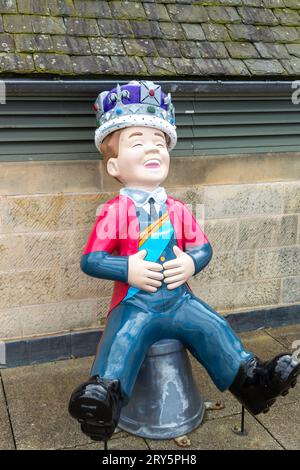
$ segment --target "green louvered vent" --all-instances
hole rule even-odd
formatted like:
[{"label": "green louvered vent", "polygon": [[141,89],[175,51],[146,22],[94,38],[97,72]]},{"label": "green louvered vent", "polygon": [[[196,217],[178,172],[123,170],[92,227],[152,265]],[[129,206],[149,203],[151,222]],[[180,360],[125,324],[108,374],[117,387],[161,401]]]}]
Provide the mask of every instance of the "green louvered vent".
[{"label": "green louvered vent", "polygon": [[[300,151],[300,105],[293,105],[289,98],[252,99],[248,98],[213,98],[197,100],[187,97],[174,100],[178,135],[178,145],[171,155],[182,157],[186,156],[272,152]],[[100,156],[95,149],[93,141],[94,137],[95,117],[92,108],[93,99],[81,98],[9,98],[6,104],[0,104],[0,161],[76,159],[96,159]]]}]

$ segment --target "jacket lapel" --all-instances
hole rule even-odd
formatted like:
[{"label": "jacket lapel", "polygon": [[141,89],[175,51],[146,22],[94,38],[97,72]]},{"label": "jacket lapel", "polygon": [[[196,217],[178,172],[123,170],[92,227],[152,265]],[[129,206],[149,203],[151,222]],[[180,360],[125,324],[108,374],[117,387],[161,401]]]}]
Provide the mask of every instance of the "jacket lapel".
[{"label": "jacket lapel", "polygon": [[173,198],[169,196],[168,197],[166,203],[167,205],[170,219],[173,226],[178,246],[182,251],[183,249],[183,242],[182,223],[182,219],[180,215],[180,213],[181,203],[180,203]]}]

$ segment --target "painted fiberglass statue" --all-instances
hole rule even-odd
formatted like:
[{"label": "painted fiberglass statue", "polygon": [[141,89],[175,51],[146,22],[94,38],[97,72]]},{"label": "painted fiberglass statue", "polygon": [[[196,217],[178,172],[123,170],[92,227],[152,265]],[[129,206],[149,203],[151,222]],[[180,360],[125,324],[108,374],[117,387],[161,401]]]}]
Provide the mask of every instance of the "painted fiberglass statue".
[{"label": "painted fiberglass statue", "polygon": [[69,413],[80,422],[82,431],[93,439],[99,441],[109,439],[117,426],[122,406],[128,403],[140,368],[150,346],[161,339],[179,339],[208,372],[215,385],[222,391],[228,390],[254,415],[265,412],[273,405],[277,396],[286,394],[296,383],[300,370],[300,365],[287,353],[279,355],[267,362],[262,362],[251,352],[246,350],[225,319],[193,294],[187,283],[190,277],[204,269],[212,257],[212,248],[206,236],[192,214],[184,203],[168,195],[162,185],[168,174],[170,160],[168,152],[175,147],[177,139],[174,110],[170,94],[164,94],[160,86],[150,81],[132,82],[101,93],[95,103],[98,127],[95,136],[96,145],[103,155],[108,174],[124,184],[118,196],[104,204],[89,239],[81,260],[81,268],[87,275],[114,281],[114,289],[106,326],[99,344],[89,380],[73,391],[69,405]]}]

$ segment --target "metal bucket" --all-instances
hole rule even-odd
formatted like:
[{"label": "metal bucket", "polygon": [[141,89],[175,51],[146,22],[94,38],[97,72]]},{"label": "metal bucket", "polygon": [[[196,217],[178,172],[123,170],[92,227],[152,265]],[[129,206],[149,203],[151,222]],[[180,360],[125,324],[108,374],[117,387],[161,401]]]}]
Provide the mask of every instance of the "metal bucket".
[{"label": "metal bucket", "polygon": [[192,375],[191,365],[187,353],[179,340],[162,340],[152,345],[139,372],[129,404],[123,408],[118,426],[123,430],[141,437],[155,439],[169,439],[181,436],[195,429],[202,421],[205,409],[203,398],[197,388]]}]

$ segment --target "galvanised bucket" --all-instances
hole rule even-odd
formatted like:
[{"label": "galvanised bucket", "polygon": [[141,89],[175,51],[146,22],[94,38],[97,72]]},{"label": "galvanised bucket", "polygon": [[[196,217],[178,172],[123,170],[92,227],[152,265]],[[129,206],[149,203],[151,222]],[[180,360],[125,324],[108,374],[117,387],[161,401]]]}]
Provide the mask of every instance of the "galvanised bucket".
[{"label": "galvanised bucket", "polygon": [[123,408],[118,426],[123,430],[141,437],[155,439],[169,439],[181,436],[192,431],[202,422],[205,409],[204,401],[202,396],[197,388],[192,375],[191,365],[187,353],[179,340],[161,340],[152,345],[139,372],[129,404]]}]

